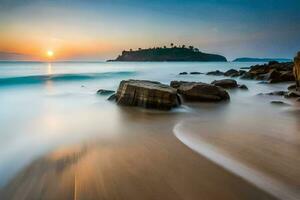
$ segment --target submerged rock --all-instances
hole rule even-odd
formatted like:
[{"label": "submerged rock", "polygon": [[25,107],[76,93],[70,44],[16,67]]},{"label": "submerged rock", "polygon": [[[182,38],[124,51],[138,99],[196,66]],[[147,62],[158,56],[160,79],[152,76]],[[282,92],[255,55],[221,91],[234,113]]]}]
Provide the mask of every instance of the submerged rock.
[{"label": "submerged rock", "polygon": [[198,72],[190,72],[191,75],[199,75],[204,73]]},{"label": "submerged rock", "polygon": [[288,104],[282,101],[271,101],[271,104],[282,105],[288,105]]},{"label": "submerged rock", "polygon": [[102,95],[109,95],[113,93],[115,93],[115,91],[111,90],[99,89],[97,92],[97,94]]},{"label": "submerged rock", "polygon": [[231,98],[230,97],[226,90],[225,90],[220,87],[214,85],[198,82],[194,82],[176,81],[172,81],[170,85],[175,88],[176,88],[179,94],[181,94],[184,99],[188,101],[212,102],[215,102],[224,100],[228,100]]},{"label": "submerged rock", "polygon": [[237,88],[238,86],[237,82],[235,80],[231,79],[223,79],[221,80],[216,80],[211,83],[211,84],[222,87],[223,88]]},{"label": "submerged rock", "polygon": [[179,75],[187,75],[189,73],[185,72],[180,72]]},{"label": "submerged rock", "polygon": [[266,93],[266,95],[270,95],[279,96],[283,96],[288,94],[288,92],[286,91],[273,91],[275,92]]},{"label": "submerged rock", "polygon": [[148,108],[167,110],[178,106],[181,104],[180,99],[177,93],[176,89],[173,88],[167,85],[162,84],[158,82],[153,81],[141,80],[123,80],[120,84],[116,94],[116,100],[117,104],[121,105],[130,106],[136,106]]}]

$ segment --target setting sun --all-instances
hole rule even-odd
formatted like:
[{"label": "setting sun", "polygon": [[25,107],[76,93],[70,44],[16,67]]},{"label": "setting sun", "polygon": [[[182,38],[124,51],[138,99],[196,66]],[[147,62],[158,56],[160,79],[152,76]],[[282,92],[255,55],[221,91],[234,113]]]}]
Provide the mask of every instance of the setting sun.
[{"label": "setting sun", "polygon": [[52,50],[48,50],[47,53],[47,55],[49,58],[53,57],[54,53]]}]

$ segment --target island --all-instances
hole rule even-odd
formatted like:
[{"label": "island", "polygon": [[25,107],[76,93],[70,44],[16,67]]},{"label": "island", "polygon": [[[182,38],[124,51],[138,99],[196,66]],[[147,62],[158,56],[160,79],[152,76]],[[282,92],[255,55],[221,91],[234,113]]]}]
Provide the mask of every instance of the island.
[{"label": "island", "polygon": [[291,62],[292,60],[293,59],[281,58],[255,58],[247,57],[243,57],[241,58],[237,58],[231,62],[268,62],[272,61],[283,62]]},{"label": "island", "polygon": [[157,47],[145,49],[138,48],[140,49],[134,50],[130,49],[129,51],[123,51],[121,55],[119,55],[116,59],[112,60],[107,60],[111,62],[114,61],[141,61],[139,62],[146,61],[202,61],[206,62],[210,61],[219,62],[225,62],[228,60],[223,56],[215,54],[204,53],[200,51],[199,50],[199,49],[192,46],[187,47],[184,45],[178,47],[171,44],[171,47]]}]

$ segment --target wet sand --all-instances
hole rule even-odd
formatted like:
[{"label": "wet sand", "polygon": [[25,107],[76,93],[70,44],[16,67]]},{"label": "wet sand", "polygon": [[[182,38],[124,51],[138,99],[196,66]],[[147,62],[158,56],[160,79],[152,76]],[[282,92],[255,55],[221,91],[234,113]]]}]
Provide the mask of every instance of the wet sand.
[{"label": "wet sand", "polygon": [[138,114],[138,110],[129,113],[127,109],[123,114],[125,120],[122,135],[116,138],[99,139],[95,138],[80,144],[57,150],[33,162],[23,170],[0,191],[0,199],[31,199],[74,199],[78,200],[97,199],[187,199],[239,199],[276,199],[253,185],[196,153],[178,140],[173,133],[173,127],[178,121],[178,115],[160,114]]}]

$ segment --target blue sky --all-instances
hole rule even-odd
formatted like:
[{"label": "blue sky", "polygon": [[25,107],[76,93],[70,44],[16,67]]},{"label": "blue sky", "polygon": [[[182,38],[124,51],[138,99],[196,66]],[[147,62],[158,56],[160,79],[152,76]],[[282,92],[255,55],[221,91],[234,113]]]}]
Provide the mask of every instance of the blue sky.
[{"label": "blue sky", "polygon": [[[254,0],[180,0],[154,0],[150,1],[140,0],[88,0],[84,1],[74,0],[66,0],[62,1],[56,0],[26,0],[20,1],[0,0],[0,47],[0,51],[5,51],[36,55],[40,54],[48,48],[56,50],[61,59],[103,59],[115,57],[122,49],[167,45],[172,42],[178,44],[193,45],[203,51],[222,54],[230,59],[243,56],[256,57],[284,57],[291,58],[300,48],[300,0],[266,0],[262,1]],[[21,48],[27,43],[31,43],[32,47]]]}]

